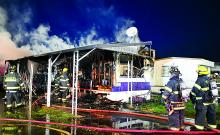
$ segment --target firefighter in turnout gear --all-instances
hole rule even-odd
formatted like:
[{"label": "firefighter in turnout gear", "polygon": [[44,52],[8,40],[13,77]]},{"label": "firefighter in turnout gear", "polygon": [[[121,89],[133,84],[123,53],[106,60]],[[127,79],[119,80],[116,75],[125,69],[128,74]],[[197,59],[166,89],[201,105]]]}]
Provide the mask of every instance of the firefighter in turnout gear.
[{"label": "firefighter in turnout gear", "polygon": [[182,79],[179,77],[181,74],[177,67],[172,66],[169,71],[171,75],[170,79],[164,89],[164,91],[162,95],[162,101],[164,102],[168,112],[168,116],[169,128],[171,130],[180,130],[184,128],[183,126],[184,118],[184,108],[185,110],[184,100],[182,97],[181,87]]},{"label": "firefighter in turnout gear", "polygon": [[57,73],[54,78],[54,84],[58,86],[60,79],[60,78],[62,74],[62,69],[58,69]]},{"label": "firefighter in turnout gear", "polygon": [[63,73],[59,76],[61,77],[57,77],[57,79],[55,83],[55,85],[59,90],[59,95],[58,100],[62,100],[62,102],[66,102],[67,98],[66,97],[68,96],[69,92],[69,87],[70,83],[69,82],[69,78],[67,74],[68,68],[63,68]]},{"label": "firefighter in turnout gear", "polygon": [[215,98],[216,94],[216,92],[214,91],[218,90],[210,85],[212,85],[209,76],[208,78],[209,73],[208,68],[205,66],[201,66],[203,65],[199,66],[198,67],[197,71],[198,73],[198,77],[194,85],[190,94],[190,98],[191,98],[193,104],[195,104],[196,115],[195,118],[195,125],[196,129],[200,130],[204,130],[205,119],[207,116],[207,122],[209,127],[211,128],[215,128],[217,127],[216,122],[216,113],[215,106],[213,102]]},{"label": "firefighter in turnout gear", "polygon": [[18,73],[14,72],[16,71],[16,66],[10,66],[9,69],[9,73],[5,75],[4,82],[4,87],[6,91],[7,104],[7,108],[11,108],[14,100],[16,101],[16,105],[17,107],[23,104],[21,102],[21,98],[19,92],[19,91],[22,85],[21,80],[18,74]]}]

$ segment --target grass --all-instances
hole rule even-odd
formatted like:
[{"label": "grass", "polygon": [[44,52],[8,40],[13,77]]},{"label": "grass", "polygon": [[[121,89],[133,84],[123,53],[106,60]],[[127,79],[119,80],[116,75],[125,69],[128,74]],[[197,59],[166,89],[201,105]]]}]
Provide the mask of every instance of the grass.
[{"label": "grass", "polygon": [[[57,110],[49,108],[43,107],[44,108],[39,108],[32,110],[32,119],[41,120],[45,120],[46,118],[46,114],[49,114],[50,118],[50,121],[59,122],[67,123],[71,123],[72,118],[74,118],[74,116],[72,114],[61,110]],[[2,113],[4,114],[0,115],[1,118],[10,118],[23,119],[27,119],[27,114],[23,109],[22,111],[20,107],[19,109],[18,109],[14,111],[6,111]]]},{"label": "grass", "polygon": [[[147,102],[140,105],[140,111],[144,112],[153,113],[159,114],[163,115],[168,113],[167,112],[164,104],[160,103],[161,97],[162,96],[157,96],[155,97],[151,100]],[[185,116],[185,117],[194,118],[195,116],[195,111],[194,106],[191,101],[189,101],[186,103]],[[217,114],[216,113],[218,123],[220,123],[220,103],[218,108],[217,106],[216,112]]]},{"label": "grass", "polygon": [[160,103],[161,96],[158,96],[154,97],[154,100],[147,101],[147,102],[140,105],[140,110],[144,112],[153,113],[162,114],[166,114],[166,107],[165,109],[164,104]]},{"label": "grass", "polygon": [[145,102],[147,103],[143,103],[140,107],[140,110],[144,112],[154,113],[161,114],[165,114],[166,113],[166,109],[165,109],[164,105],[153,102]]},{"label": "grass", "polygon": [[1,118],[8,118],[21,119],[27,119],[27,117],[24,113],[19,111],[17,112],[6,111],[1,114],[3,115],[0,115]]},{"label": "grass", "polygon": [[71,123],[72,118],[74,118],[74,116],[70,113],[60,110],[57,110],[49,108],[43,107],[44,108],[40,108],[34,111],[33,111],[32,115],[37,119],[41,119],[46,117],[46,114],[49,114],[50,118],[50,121],[56,122]]}]

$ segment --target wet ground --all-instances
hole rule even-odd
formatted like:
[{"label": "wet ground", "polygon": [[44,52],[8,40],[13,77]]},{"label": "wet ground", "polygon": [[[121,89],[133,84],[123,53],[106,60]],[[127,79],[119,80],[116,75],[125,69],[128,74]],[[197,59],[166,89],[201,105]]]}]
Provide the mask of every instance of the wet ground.
[{"label": "wet ground", "polygon": [[[142,118],[126,116],[114,114],[98,113],[80,113],[78,114],[83,117],[78,118],[75,122],[78,125],[111,128],[120,129],[135,129],[156,130],[161,129],[166,131],[168,127],[167,122],[165,122],[149,118]],[[0,121],[0,134],[7,133],[9,133],[21,135],[25,134],[36,135],[40,135],[44,134],[47,135],[74,134],[75,130],[75,134],[82,135],[110,135],[114,134],[117,135],[122,134],[122,135],[126,133],[104,133],[96,132],[84,129],[78,129],[64,126],[54,125],[37,124],[31,123],[26,123],[10,122]],[[36,111],[41,108],[36,107],[32,108],[32,112],[30,112],[28,106],[24,106],[16,109],[11,110],[7,110],[3,109],[5,108],[3,100],[0,100],[0,117],[3,118],[10,118],[29,119],[36,120],[57,122],[56,119],[50,119],[53,117],[49,115],[51,114],[44,114],[46,115],[40,117],[33,113],[33,110]],[[65,123],[74,124],[70,118],[69,121],[62,121],[62,123]],[[190,130],[190,126],[186,126],[184,130]],[[191,119],[187,119],[187,121],[192,121]],[[8,130],[10,129],[15,129],[13,130]],[[130,110],[126,110],[124,111],[128,111]],[[127,133],[125,134],[129,134],[131,133]]]},{"label": "wet ground", "polygon": [[43,135],[41,134],[50,135],[59,135],[61,134],[66,135],[70,135],[70,133],[64,130],[59,129],[50,127],[51,126],[43,125],[26,124],[11,123],[7,122],[1,122],[0,127],[0,134],[18,135]]}]

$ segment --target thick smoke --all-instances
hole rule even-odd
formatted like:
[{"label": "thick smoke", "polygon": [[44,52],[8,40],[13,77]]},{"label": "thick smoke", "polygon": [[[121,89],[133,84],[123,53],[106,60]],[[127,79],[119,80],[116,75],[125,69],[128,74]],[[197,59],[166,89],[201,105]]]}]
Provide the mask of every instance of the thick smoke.
[{"label": "thick smoke", "polygon": [[[98,31],[97,33],[97,28],[99,28],[99,25],[95,25],[91,27],[91,28],[87,30],[86,34],[77,35],[77,37],[73,37],[76,35],[71,35],[71,39],[66,36],[61,37],[56,35],[49,35],[51,29],[49,25],[41,24],[37,27],[33,29],[27,30],[26,26],[31,24],[32,17],[33,17],[31,9],[29,7],[21,12],[15,8],[9,11],[14,17],[7,21],[8,18],[7,13],[4,9],[0,7],[0,61],[2,62],[6,59],[14,59],[25,56],[30,55],[35,55],[55,51],[73,48],[77,46],[84,46],[98,44],[102,44],[112,42],[112,39],[114,40],[113,42],[141,42],[138,36],[130,38],[126,35],[126,29],[134,25],[134,21],[129,19],[125,19],[124,17],[118,17],[114,10],[112,6],[108,7],[104,7],[101,3],[98,8],[87,8],[88,12],[87,11],[85,17],[92,17],[91,13],[99,13],[95,23],[100,23],[101,27],[105,27],[106,23],[108,23],[103,20],[116,20],[112,22],[106,27],[111,28],[112,26],[112,32],[115,37],[108,37],[104,38]],[[10,32],[6,29],[9,28]],[[7,28],[5,27],[7,23]],[[66,33],[65,31],[63,35]],[[105,11],[107,12],[100,12]]]},{"label": "thick smoke", "polygon": [[6,29],[7,18],[7,14],[5,10],[4,9],[0,7],[0,65],[4,64],[4,61],[8,59],[15,59],[26,56],[31,54],[29,50],[21,48],[17,48],[15,43],[11,40],[11,35]]}]

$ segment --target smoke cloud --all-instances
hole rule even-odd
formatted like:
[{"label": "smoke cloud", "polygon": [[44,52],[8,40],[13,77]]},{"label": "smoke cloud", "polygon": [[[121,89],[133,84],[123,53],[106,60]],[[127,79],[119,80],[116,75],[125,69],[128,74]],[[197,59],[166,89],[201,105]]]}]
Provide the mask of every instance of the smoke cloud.
[{"label": "smoke cloud", "polygon": [[[46,24],[40,24],[37,27],[30,30],[27,29],[27,26],[31,24],[32,16],[33,18],[32,9],[28,8],[22,11],[20,11],[15,8],[11,8],[9,12],[13,14],[13,18],[8,19],[7,12],[1,6],[0,9],[0,61],[1,65],[5,59],[15,59],[29,55],[35,55],[55,51],[73,48],[77,46],[84,46],[98,44],[102,44],[112,42],[112,38],[114,42],[140,42],[138,35],[132,38],[128,37],[126,34],[126,29],[134,25],[134,21],[123,17],[118,17],[114,11],[114,7],[104,7],[101,1],[98,8],[81,8],[87,11],[85,16],[89,19],[86,21],[92,21],[90,19],[94,19],[91,14],[96,13],[93,15],[98,16],[95,20],[97,24],[100,23],[100,25],[95,24],[83,34],[78,35],[73,40],[74,34],[70,37],[66,36],[50,35],[51,28],[49,24],[45,25]],[[105,26],[109,29],[111,29],[114,37],[107,37],[101,36],[99,31],[101,26],[103,29]],[[110,24],[106,24],[106,20],[109,20]],[[87,5],[87,4],[79,2],[83,5]],[[66,35],[65,32],[62,35]]]},{"label": "smoke cloud", "polygon": [[15,43],[11,40],[11,35],[6,29],[7,18],[7,14],[5,10],[4,9],[0,7],[0,65],[4,64],[4,61],[8,59],[15,59],[26,56],[31,54],[29,50],[21,48],[17,48]]},{"label": "smoke cloud", "polygon": [[32,51],[32,54],[37,55],[35,54],[40,54],[55,51],[62,50],[72,48],[75,46],[68,40],[70,38],[66,37],[67,38],[63,39],[55,35],[49,36],[50,26],[43,25],[39,25],[39,27],[29,33],[26,33],[26,38],[30,39],[29,40],[28,44],[22,46],[21,48],[24,48]]},{"label": "smoke cloud", "polygon": [[97,44],[103,44],[109,42],[108,39],[100,38],[97,39],[98,35],[95,29],[96,28],[92,28],[88,35],[82,36],[80,37],[79,42],[79,46],[85,46]]}]

